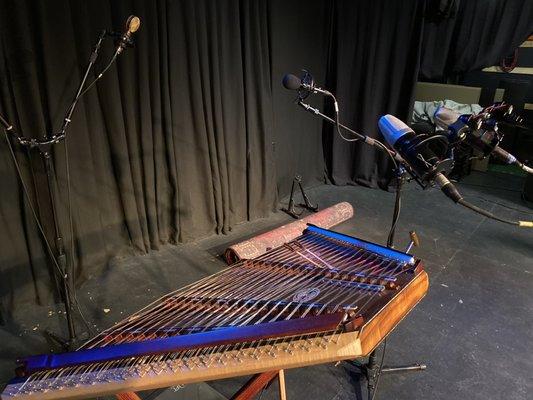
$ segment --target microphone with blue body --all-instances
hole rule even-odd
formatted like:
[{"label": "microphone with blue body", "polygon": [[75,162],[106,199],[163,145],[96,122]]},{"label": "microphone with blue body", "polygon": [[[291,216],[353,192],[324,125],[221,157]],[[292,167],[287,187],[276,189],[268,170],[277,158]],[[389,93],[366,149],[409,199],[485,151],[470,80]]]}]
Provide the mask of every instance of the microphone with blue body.
[{"label": "microphone with blue body", "polygon": [[450,182],[446,176],[453,166],[453,161],[449,156],[449,151],[441,146],[448,140],[435,143],[433,136],[423,135],[418,135],[405,123],[393,115],[385,115],[380,118],[378,125],[380,130],[388,144],[398,152],[410,168],[410,172],[417,181],[425,188],[435,185],[439,187],[444,194],[455,202],[491,219],[521,227],[533,227],[533,221],[511,221],[497,216],[466,201],[457,189],[454,184]]},{"label": "microphone with blue body", "polygon": [[440,175],[449,173],[453,166],[453,160],[449,157],[448,150],[448,143],[445,137],[440,136],[418,135],[408,126],[404,122],[392,115],[385,115],[380,118],[378,124],[380,130],[389,146],[396,150],[402,157],[409,166],[414,179],[424,188],[432,185],[436,180],[441,180]]}]

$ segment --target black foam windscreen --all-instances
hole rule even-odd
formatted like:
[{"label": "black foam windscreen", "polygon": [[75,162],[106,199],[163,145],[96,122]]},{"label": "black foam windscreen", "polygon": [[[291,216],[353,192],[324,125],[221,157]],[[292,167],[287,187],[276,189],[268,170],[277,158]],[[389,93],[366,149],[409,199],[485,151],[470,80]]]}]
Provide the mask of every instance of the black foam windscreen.
[{"label": "black foam windscreen", "polygon": [[283,78],[282,83],[285,88],[291,90],[298,90],[301,86],[301,79],[296,76],[292,74],[286,74]]}]

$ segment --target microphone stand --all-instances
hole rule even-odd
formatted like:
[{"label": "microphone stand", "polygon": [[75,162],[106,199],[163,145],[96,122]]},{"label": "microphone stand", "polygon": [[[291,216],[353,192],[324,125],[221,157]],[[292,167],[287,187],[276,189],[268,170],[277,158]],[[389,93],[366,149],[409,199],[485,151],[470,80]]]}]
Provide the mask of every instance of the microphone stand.
[{"label": "microphone stand", "polygon": [[92,52],[84,74],[79,84],[72,102],[66,112],[61,129],[58,133],[46,134],[44,139],[29,138],[17,133],[6,119],[0,116],[0,123],[7,132],[11,133],[13,137],[20,145],[29,149],[37,148],[43,160],[47,182],[47,189],[54,228],[56,254],[50,254],[59,271],[62,291],[61,295],[65,308],[68,332],[68,339],[64,339],[50,331],[46,331],[47,335],[66,349],[71,349],[77,347],[78,337],[73,317],[74,306],[77,302],[74,289],[72,259],[68,264],[59,219],[56,194],[54,190],[54,180],[56,180],[52,157],[52,148],[54,144],[58,143],[66,138],[66,131],[71,121],[72,115],[81,96],[85,93],[83,89],[87,81],[90,72],[96,60],[103,41],[108,34],[107,30],[103,30]]},{"label": "microphone stand", "polygon": [[[384,146],[377,145],[375,140],[357,132],[350,128],[338,122],[338,126],[349,132],[362,141],[383,151],[388,153],[398,162],[395,171],[397,182],[395,190],[395,203],[390,230],[387,241],[387,247],[394,248],[394,238],[401,207],[402,188],[406,180],[407,173],[414,177],[410,172],[410,167],[398,153]],[[374,399],[381,374],[384,373],[398,372],[421,371],[427,368],[426,364],[415,363],[415,364],[396,366],[383,366],[381,361],[378,365],[376,350],[373,350],[370,354],[366,363],[362,363],[357,361],[348,361],[348,363],[357,367],[367,380],[367,385],[369,398]],[[307,111],[311,113],[319,116],[323,119],[335,125],[337,121],[321,112],[318,108],[315,108],[305,103],[300,97],[297,104]],[[412,238],[407,250],[408,252],[416,241]],[[417,236],[414,232],[411,234]]]}]

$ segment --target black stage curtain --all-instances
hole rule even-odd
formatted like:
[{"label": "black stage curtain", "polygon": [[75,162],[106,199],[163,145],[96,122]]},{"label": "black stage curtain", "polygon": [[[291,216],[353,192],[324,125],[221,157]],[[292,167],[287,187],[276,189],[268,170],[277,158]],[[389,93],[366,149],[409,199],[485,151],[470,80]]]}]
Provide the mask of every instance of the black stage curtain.
[{"label": "black stage curtain", "polygon": [[[175,243],[229,230],[237,223],[266,216],[276,205],[276,189],[273,148],[273,120],[268,2],[241,0],[223,1],[40,1],[4,0],[1,5],[0,108],[26,136],[37,137],[58,129],[101,28],[122,26],[128,14],[140,15],[142,26],[136,37],[135,49],[125,51],[96,87],[88,93],[78,105],[68,135],[68,144],[74,218],[76,275],[78,279],[97,273],[107,259],[130,246],[140,252],[158,248],[162,243]],[[51,266],[46,268],[46,253],[22,194],[6,144],[1,140],[2,196],[0,207],[1,276],[0,293],[3,309],[12,309],[16,301],[33,299],[49,302]],[[50,239],[54,239],[45,190],[42,165],[38,152],[32,152],[30,162],[23,149],[16,150],[31,192],[39,197],[39,210]],[[54,146],[54,160],[61,195],[58,201],[63,231],[69,249],[66,207],[65,143]],[[105,43],[95,71],[103,68],[113,49],[113,45]]]},{"label": "black stage curtain", "polygon": [[[337,96],[340,107],[340,122],[372,137],[382,139],[377,124],[379,116],[390,113],[406,121],[408,115],[418,72],[420,44],[424,18],[425,3],[417,0],[401,1],[376,0],[371,2],[357,2],[349,1],[336,1],[332,19],[332,35],[328,74],[328,86]],[[377,186],[386,187],[389,180],[391,168],[387,156],[376,149],[369,149],[365,143],[348,143],[340,138],[334,131],[332,125],[324,125],[324,147],[329,176],[335,184],[360,184],[373,187]]]},{"label": "black stage curtain", "polygon": [[[293,105],[295,95],[280,87],[282,74],[308,68],[318,81],[337,93],[341,109],[341,121],[371,136],[378,137],[377,118],[387,112],[406,119],[419,67],[425,1],[365,1],[199,0],[52,0],[0,0],[0,109],[26,136],[39,137],[58,128],[101,28],[119,27],[130,13],[141,17],[142,27],[136,35],[136,49],[126,50],[102,80],[82,99],[75,113],[67,140],[72,188],[75,275],[78,281],[101,272],[110,257],[129,252],[144,253],[166,243],[176,243],[230,230],[237,223],[266,216],[276,205],[277,198],[288,193],[293,175],[299,173],[308,186],[327,176],[336,184],[385,185],[391,173],[387,159],[364,145],[342,143],[329,126]],[[13,311],[18,301],[50,302],[54,279],[52,268],[18,181],[5,143],[0,144],[1,195],[0,200],[0,311]],[[37,152],[28,153],[17,147],[16,154],[50,241],[54,238],[42,160]],[[65,142],[52,149],[60,196],[57,200],[67,250],[72,246],[68,235]],[[112,45],[106,42],[96,69],[101,69],[112,52]],[[316,95],[308,100],[320,109],[331,104]]]},{"label": "black stage curtain", "polygon": [[[121,27],[129,14],[139,15],[143,25],[135,35],[136,47],[125,51],[96,87],[86,94],[76,109],[67,140],[72,191],[75,278],[78,283],[88,277],[105,272],[110,257],[147,252],[166,243],[185,242],[215,233],[224,233],[240,222],[264,217],[275,208],[277,198],[288,193],[293,175],[300,174],[308,186],[324,180],[324,163],[321,145],[321,121],[295,109],[294,94],[280,87],[283,74],[308,67],[324,81],[329,37],[329,2],[314,0],[296,2],[248,0],[208,1],[84,0],[0,0],[0,110],[26,136],[42,138],[45,132],[57,130],[101,29]],[[0,169],[2,180],[0,203],[0,319],[17,311],[17,305],[28,301],[46,305],[57,298],[54,270],[23,193],[4,138],[0,144]],[[28,152],[15,145],[16,156],[48,238],[55,250],[53,223],[42,159],[37,151]],[[53,161],[58,180],[56,189],[59,218],[68,253],[71,247],[68,227],[65,142],[53,147]],[[91,80],[103,68],[114,47],[105,42]]]},{"label": "black stage curtain", "polygon": [[331,2],[321,0],[299,1],[273,0],[271,4],[272,74],[273,102],[274,112],[275,158],[277,181],[280,195],[289,194],[292,181],[296,174],[301,175],[305,185],[312,185],[319,181],[324,181],[324,166],[322,146],[322,122],[319,118],[311,116],[295,106],[296,93],[285,89],[281,84],[283,76],[287,73],[300,74],[303,67],[313,73],[318,84],[325,83],[329,42]]},{"label": "black stage curtain", "polygon": [[502,58],[507,56],[522,43],[533,31],[533,1],[529,0],[460,0],[456,15],[451,18],[440,21],[430,21],[425,25],[423,39],[421,69],[421,77],[428,79],[440,79],[455,74],[467,72],[494,65],[499,65]]}]

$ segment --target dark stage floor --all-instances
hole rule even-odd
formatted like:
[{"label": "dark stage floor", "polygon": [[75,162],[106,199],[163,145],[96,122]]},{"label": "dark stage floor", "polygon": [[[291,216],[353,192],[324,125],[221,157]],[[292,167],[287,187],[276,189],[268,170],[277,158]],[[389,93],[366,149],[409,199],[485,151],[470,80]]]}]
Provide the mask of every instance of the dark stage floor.
[{"label": "dark stage floor", "polygon": [[[416,230],[421,240],[421,247],[414,252],[424,261],[431,280],[429,294],[389,337],[386,364],[424,362],[429,366],[425,372],[383,376],[377,399],[527,399],[533,392],[533,265],[533,230],[520,229],[490,221],[452,203],[436,190],[423,192],[412,184],[406,188],[397,240],[400,249],[408,242],[408,230]],[[161,295],[196,279],[219,270],[225,265],[219,256],[228,245],[290,220],[285,214],[279,213],[267,219],[238,226],[230,235],[212,237],[182,246],[170,246],[146,256],[115,260],[103,276],[93,278],[79,290],[78,296],[95,328],[105,328]],[[336,230],[380,243],[385,242],[393,205],[393,194],[361,187],[320,186],[310,191],[309,195],[323,207],[341,201],[349,201],[355,207],[355,218],[339,226]],[[365,394],[352,367],[341,363],[286,371],[288,399],[356,399]],[[15,356],[46,351],[47,347],[40,333],[46,326],[56,329],[62,317],[53,310],[33,307],[17,317],[20,323],[2,328],[0,332],[2,347],[0,362],[1,383],[10,378]],[[462,192],[472,201],[502,216],[517,219],[533,219],[532,212],[520,200],[521,179],[514,176],[476,173],[459,185]],[[210,386],[228,397],[244,378],[213,382]],[[263,394],[263,400],[276,398],[275,385]],[[179,391],[165,397],[177,399]]]}]

